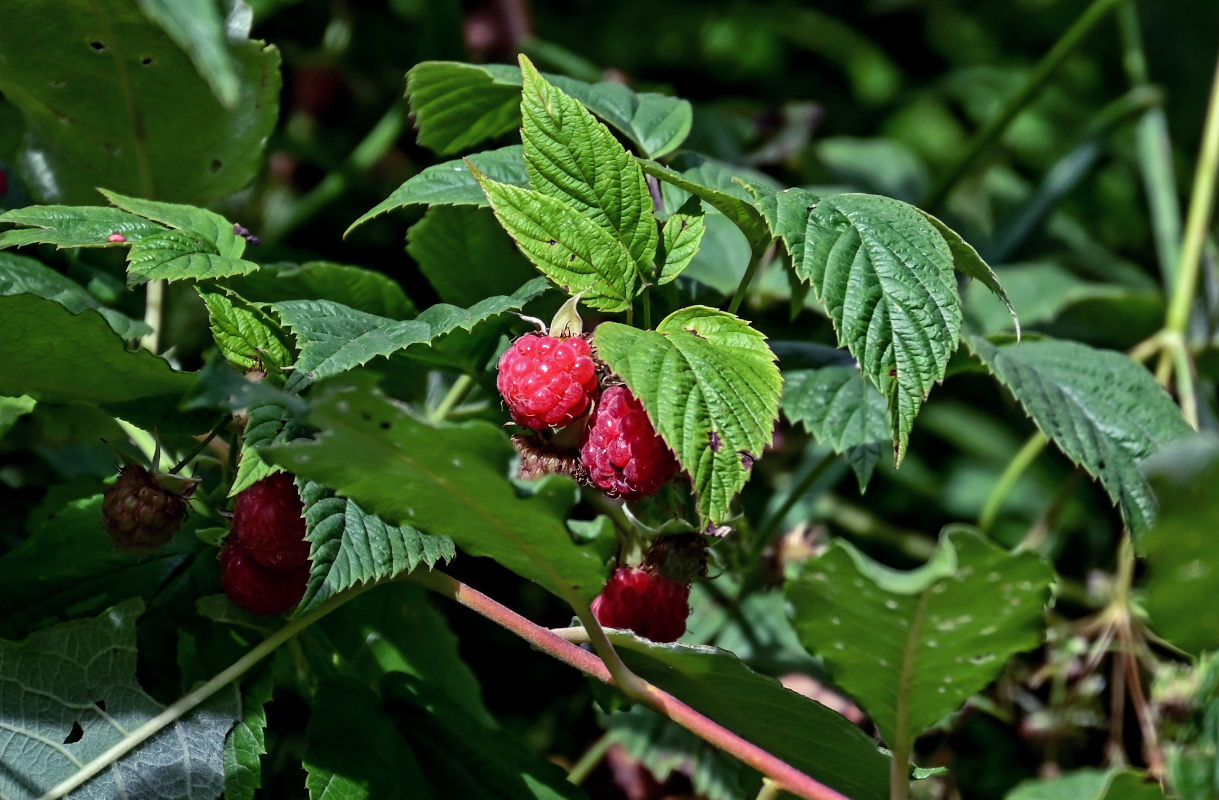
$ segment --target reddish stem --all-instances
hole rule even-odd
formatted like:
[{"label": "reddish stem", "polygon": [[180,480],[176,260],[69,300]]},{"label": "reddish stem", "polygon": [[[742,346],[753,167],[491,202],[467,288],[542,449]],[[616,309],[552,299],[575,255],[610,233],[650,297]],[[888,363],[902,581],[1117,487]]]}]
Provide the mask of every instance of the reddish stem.
[{"label": "reddish stem", "polygon": [[[843,795],[819,782],[765,750],[745,740],[654,685],[638,678],[638,683],[642,690],[636,698],[690,731],[774,780],[786,791],[809,800],[850,800]],[[477,590],[443,573],[434,571],[410,574],[410,579],[473,610],[516,634],[544,652],[610,685],[617,685],[603,661],[595,655],[564,639],[511,610]]]}]

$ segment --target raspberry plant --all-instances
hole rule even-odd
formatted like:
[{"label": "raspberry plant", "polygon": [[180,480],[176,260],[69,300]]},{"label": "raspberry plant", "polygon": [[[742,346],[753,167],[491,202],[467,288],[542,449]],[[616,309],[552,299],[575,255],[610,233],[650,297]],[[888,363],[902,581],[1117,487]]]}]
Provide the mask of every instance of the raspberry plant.
[{"label": "raspberry plant", "polygon": [[[690,794],[706,798],[1213,797],[1216,793],[1216,444],[1212,212],[1219,161],[1219,75],[1209,99],[1162,59],[1215,27],[1170,20],[1154,4],[1096,0],[1075,20],[1032,13],[1021,37],[989,9],[853,9],[839,19],[808,8],[756,3],[745,12],[700,3],[663,22],[650,7],[564,8],[572,45],[621,72],[606,72],[535,32],[515,4],[469,6],[460,22],[442,5],[57,0],[11,7],[0,29],[0,483],[8,523],[0,536],[0,797],[561,797]],[[840,84],[790,68],[776,54],[812,56],[842,69]],[[1196,112],[1163,105],[1152,70]],[[669,73],[695,104],[646,84]],[[1175,179],[1193,179],[1184,215]],[[1096,42],[1109,29],[1122,60]],[[890,54],[917,43],[917,64]],[[538,31],[557,13],[539,5]]]}]

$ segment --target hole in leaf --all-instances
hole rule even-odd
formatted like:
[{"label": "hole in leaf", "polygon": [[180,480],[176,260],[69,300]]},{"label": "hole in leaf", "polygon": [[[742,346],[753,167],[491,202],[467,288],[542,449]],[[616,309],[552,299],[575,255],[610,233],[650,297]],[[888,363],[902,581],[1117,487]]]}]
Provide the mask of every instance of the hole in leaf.
[{"label": "hole in leaf", "polygon": [[386,421],[379,422],[379,427],[383,430],[388,430],[392,427],[390,422]]},{"label": "hole in leaf", "polygon": [[95,41],[90,42],[90,47],[95,51],[100,53],[106,51],[106,46],[103,42],[95,40]]},{"label": "hole in leaf", "polygon": [[95,700],[94,705],[101,711],[106,711],[106,704],[104,700]]},{"label": "hole in leaf", "polygon": [[366,411],[360,413],[360,418],[367,422],[371,422],[372,420],[371,414]]},{"label": "hole in leaf", "polygon": [[222,161],[218,158],[212,160],[210,167],[213,172],[219,172],[223,166]]},{"label": "hole in leaf", "polygon": [[80,721],[74,721],[70,731],[63,741],[63,744],[72,744],[78,742],[83,736],[83,729],[79,722]]},{"label": "hole in leaf", "polygon": [[154,59],[150,56],[145,56],[140,59],[141,65],[145,66],[149,66],[155,63]]},{"label": "hole in leaf", "polygon": [[52,88],[63,88],[66,84],[65,80],[56,79],[49,82],[49,86]]}]

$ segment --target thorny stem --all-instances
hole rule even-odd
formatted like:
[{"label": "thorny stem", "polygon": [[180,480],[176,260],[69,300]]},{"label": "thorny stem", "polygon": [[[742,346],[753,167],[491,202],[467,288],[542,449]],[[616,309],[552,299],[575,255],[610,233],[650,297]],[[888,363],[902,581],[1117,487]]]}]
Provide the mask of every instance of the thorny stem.
[{"label": "thorny stem", "polygon": [[[779,758],[734,734],[674,697],[627,671],[634,685],[628,688],[618,684],[607,665],[601,659],[508,609],[480,592],[440,572],[414,572],[409,578],[471,609],[520,636],[535,647],[601,681],[616,686],[631,696],[779,783],[784,790],[811,800],[848,800],[843,795],[804,774]],[[598,627],[588,632],[595,644],[597,631],[604,638],[604,632]]]},{"label": "thorny stem", "polygon": [[446,419],[453,410],[461,401],[473,385],[473,380],[468,374],[462,374],[454,382],[442,400],[429,415],[429,422],[434,425],[438,425]]},{"label": "thorny stem", "polygon": [[1020,112],[1040,93],[1059,66],[1081,42],[1113,8],[1125,0],[1095,0],[1062,36],[1048,53],[1034,66],[1025,83],[1017,93],[1007,100],[1000,112],[977,133],[966,150],[943,175],[920,205],[930,210],[941,204],[956,183],[991,144],[1001,135]]}]

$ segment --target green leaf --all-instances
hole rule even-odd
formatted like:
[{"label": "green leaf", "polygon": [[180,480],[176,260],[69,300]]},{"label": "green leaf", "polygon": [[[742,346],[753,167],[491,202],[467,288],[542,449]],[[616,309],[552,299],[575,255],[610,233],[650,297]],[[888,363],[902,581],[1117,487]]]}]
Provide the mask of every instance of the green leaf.
[{"label": "green leaf", "polygon": [[656,280],[658,285],[663,285],[676,279],[686,268],[698,253],[706,230],[706,219],[697,197],[692,199],[677,212],[670,216],[664,225],[661,238],[663,262]]},{"label": "green leaf", "polygon": [[282,385],[282,370],[293,363],[293,352],[290,337],[283,330],[265,306],[247,301],[239,296],[200,288],[199,293],[208,310],[212,335],[222,355],[235,366],[246,371],[259,367],[268,373],[268,378],[273,384]]},{"label": "green leaf", "polygon": [[1051,779],[1023,781],[1007,794],[1005,800],[1162,800],[1164,794],[1157,783],[1148,783],[1145,776],[1132,770],[1112,768],[1107,770],[1091,769],[1080,769]]},{"label": "green leaf", "polygon": [[258,452],[260,447],[292,441],[304,434],[304,429],[284,407],[276,403],[265,403],[250,408],[239,457],[237,474],[227,496],[233,497],[250,486],[280,470],[264,460]]},{"label": "green leaf", "polygon": [[494,317],[520,308],[540,294],[546,285],[542,279],[534,278],[511,295],[488,297],[465,310],[442,303],[430,307],[413,320],[398,321],[363,313],[331,301],[286,301],[271,306],[296,337],[300,355],[296,368],[315,380],[337,375],[361,365],[379,356],[389,356],[414,346],[427,344],[446,334],[459,329],[468,331]]},{"label": "green leaf", "polygon": [[315,482],[305,482],[301,489],[307,527],[306,537],[311,544],[312,567],[308,587],[296,613],[304,614],[347,588],[393,577],[413,570],[421,564],[431,568],[438,562],[451,560],[456,555],[453,541],[446,536],[429,536],[407,525],[394,526],[363,510],[351,499],[334,496],[334,492]]},{"label": "green leaf", "polygon": [[778,408],[782,380],[764,336],[733,315],[698,305],[672,313],[651,332],[608,321],[596,327],[595,340],[599,356],[641,401],[655,427],[691,477],[698,499],[700,515],[710,524],[718,524],[728,518],[730,503],[748,479],[752,465],[770,443]]},{"label": "green leaf", "polygon": [[652,212],[653,202],[641,169],[608,129],[600,123],[579,103],[545,80],[523,54],[520,58],[523,77],[521,108],[524,155],[532,189],[561,201],[612,234],[628,251],[642,279],[651,276],[658,238],[656,222]]},{"label": "green leaf", "polygon": [[[142,690],[136,679],[136,620],[144,606],[137,599],[113,607],[100,616],[65,623],[36,632],[18,644],[0,640],[0,676],[4,687],[0,713],[0,725],[6,732],[6,764],[0,772],[0,795],[15,798],[33,798],[45,793],[164,709]],[[216,797],[224,786],[223,741],[228,730],[239,718],[237,693],[230,687],[163,730],[90,780],[76,795],[83,797]]]},{"label": "green leaf", "polygon": [[[236,60],[228,50],[227,41],[230,35],[215,0],[138,0],[145,14],[162,28],[190,57],[201,77],[207,82],[220,104],[227,109],[234,109],[239,99],[241,88]],[[241,1],[233,11],[241,7],[248,16],[250,10]],[[247,25],[241,36],[246,37],[249,33]]]},{"label": "green leaf", "polygon": [[[367,313],[399,319],[415,316],[416,309],[399,284],[388,276],[370,269],[324,261],[313,261],[300,264],[261,265],[258,271],[245,275],[229,277],[224,280],[225,287],[250,300],[268,303],[286,300],[311,300],[328,299]],[[510,287],[515,288],[533,273],[529,272],[527,276]]]},{"label": "green leaf", "polygon": [[1015,308],[993,269],[978,253],[975,248],[963,239],[959,234],[933,215],[919,209],[922,213],[941,235],[951,251],[953,268],[978,281],[987,288],[1005,305],[1014,326],[1017,338],[1021,337],[1021,323]]},{"label": "green leaf", "polygon": [[177,399],[193,385],[193,374],[174,371],[166,361],[144,350],[128,351],[124,342],[100,314],[89,309],[77,315],[53,301],[26,294],[0,298],[0,394],[15,395],[26,394],[47,403],[86,402],[117,411],[139,412],[140,420],[155,420],[173,410]]},{"label": "green leaf", "polygon": [[1168,770],[1169,785],[1173,790],[1173,796],[1191,800],[1209,800],[1219,794],[1219,761],[1215,758],[1219,748],[1219,655],[1213,652],[1201,655],[1192,669],[1168,663],[1160,665],[1153,688],[1153,707],[1174,711],[1162,715],[1160,729]]},{"label": "green leaf", "polygon": [[0,438],[12,427],[16,420],[32,411],[37,404],[35,399],[26,395],[18,396],[0,396]]},{"label": "green leaf", "polygon": [[245,238],[236,234],[234,225],[219,214],[191,205],[162,202],[127,196],[100,188],[101,193],[114,205],[123,210],[186,233],[196,235],[212,246],[215,252],[226,258],[240,258],[244,252],[247,242]]},{"label": "green leaf", "polygon": [[175,280],[204,280],[248,273],[258,269],[258,265],[247,260],[219,255],[212,244],[193,232],[172,230],[144,237],[132,244],[128,254],[128,285],[134,287],[154,279]]},{"label": "green leaf", "polygon": [[1121,353],[1096,349],[1077,342],[1045,340],[995,345],[978,336],[966,335],[966,343],[988,369],[1009,390],[1032,419],[1066,456],[1100,481],[1136,537],[1151,527],[1156,511],[1156,501],[1138,464],[1159,446],[1192,432],[1177,406],[1147,370]]},{"label": "green leaf", "polygon": [[952,251],[936,228],[916,208],[889,198],[848,193],[822,198],[809,213],[803,256],[792,264],[798,277],[811,284],[833,321],[840,342],[857,358],[865,375],[882,391],[888,403],[897,464],[904,455],[915,415],[934,384],[942,379],[960,336],[962,312],[954,275]]},{"label": "green leaf", "polygon": [[515,451],[498,428],[482,422],[434,428],[421,422],[405,409],[362,386],[333,387],[314,401],[309,422],[322,430],[315,440],[263,448],[263,456],[300,476],[326,484],[389,522],[413,525],[432,535],[448,535],[469,554],[489,557],[561,597],[591,600],[604,584],[605,570],[596,555],[575,545],[562,522],[574,496],[566,479],[552,478],[540,485],[536,495],[521,498],[507,477],[508,463]]},{"label": "green leaf", "polygon": [[472,154],[463,159],[457,159],[428,167],[406,181],[387,198],[353,222],[346,231],[345,236],[360,225],[384,213],[414,205],[427,205],[488,206],[488,199],[466,163],[473,164],[476,170],[494,181],[522,187],[529,187],[529,176],[525,165],[522,145],[511,145],[499,149]]},{"label": "green leaf", "polygon": [[124,237],[126,242],[134,242],[146,236],[160,234],[166,230],[163,226],[116,208],[105,207],[46,205],[11,210],[0,215],[0,221],[23,227],[0,232],[0,248],[21,246],[38,243],[53,244],[59,249],[75,247],[125,247],[123,242],[110,242],[109,237],[116,233]]},{"label": "green leaf", "polygon": [[274,683],[270,672],[262,670],[246,682],[241,695],[242,718],[226,736],[224,750],[224,763],[225,779],[224,794],[225,800],[254,800],[257,789],[261,788],[261,756],[266,753],[265,730],[267,722],[264,706],[271,698]]},{"label": "green leaf", "polygon": [[884,398],[855,366],[828,366],[813,370],[793,370],[785,372],[782,408],[785,416],[794,423],[800,424],[819,441],[830,445],[836,453],[845,455],[855,472],[862,492],[867,486],[875,466],[890,439],[888,407]]},{"label": "green leaf", "polygon": [[682,699],[697,711],[854,800],[883,800],[888,797],[889,758],[878,751],[871,739],[842,716],[820,704],[783,687],[777,680],[753,672],[731,653],[715,648],[674,644],[658,645],[625,633],[608,634],[629,668],[646,680]]},{"label": "green leaf", "polygon": [[640,158],[639,162],[644,172],[662,181],[700,198],[716,209],[740,228],[748,240],[753,251],[760,252],[770,243],[772,236],[765,219],[752,202],[739,195],[745,193],[742,185],[740,194],[704,184],[692,177],[653,161]]},{"label": "green leaf", "polygon": [[1219,474],[1219,441],[1213,433],[1184,439],[1164,448],[1149,459],[1146,466],[1162,504],[1160,517],[1141,541],[1148,566],[1145,605],[1153,628],[1157,633],[1193,654],[1219,649],[1219,608],[1212,601],[1219,562],[1219,544],[1214,533],[1219,527],[1219,502],[1213,493]]},{"label": "green leaf", "polygon": [[897,572],[864,556],[847,543],[838,540],[825,555],[806,563],[801,575],[787,583],[786,592],[794,608],[794,626],[806,648],[823,658],[835,681],[863,706],[895,753],[909,755],[914,738],[988,684],[1000,672],[1010,655],[1039,645],[1053,570],[1034,553],[1010,554],[973,533],[947,533],[929,563],[911,572]]},{"label": "green leaf", "polygon": [[386,713],[380,698],[367,688],[353,682],[326,681],[318,690],[306,732],[305,752],[302,765],[306,773],[306,787],[312,800],[376,800],[380,798],[420,798],[424,800],[434,797],[418,761],[409,745],[398,731],[393,718]]},{"label": "green leaf", "polygon": [[491,181],[477,175],[499,222],[516,242],[522,253],[547,277],[569,295],[582,294],[584,303],[590,307],[607,311],[618,311],[627,308],[637,291],[638,278],[635,261],[622,243],[605,229],[562,202],[537,192]]},{"label": "green leaf", "polygon": [[444,302],[460,305],[473,305],[487,296],[509,294],[537,274],[532,264],[524,258],[489,210],[432,206],[421,220],[410,228],[407,235],[407,251]]},{"label": "green leaf", "polygon": [[[420,133],[419,143],[443,154],[458,152],[486,139],[504,134],[516,128],[520,122],[519,98],[522,81],[520,68],[503,65],[479,65],[434,61],[417,64],[408,74],[407,92]],[[581,103],[636,144],[644,155],[657,159],[675,150],[686,139],[692,124],[692,109],[689,103],[680,99],[653,93],[637,93],[618,82],[600,82],[592,84],[562,76],[546,74],[545,78]]]},{"label": "green leaf", "polygon": [[107,319],[113,329],[124,339],[133,340],[151,332],[151,328],[141,321],[133,319],[113,309],[102,306],[100,302],[82,286],[69,278],[35,260],[8,253],[0,253],[0,295],[7,296],[27,293],[53,300],[75,314],[91,309],[95,310]]},{"label": "green leaf", "polygon": [[88,203],[95,199],[94,187],[107,186],[128,194],[201,204],[244,187],[262,166],[263,148],[276,123],[281,85],[278,50],[247,39],[229,41],[228,49],[237,73],[239,94],[230,109],[221,105],[182,49],[128,0],[66,0],[55,7],[54,24],[48,24],[47,9],[24,3],[11,9],[0,32],[0,52],[24,54],[0,63],[0,93],[22,113],[28,129],[19,158],[21,170],[34,195],[46,201]]}]

